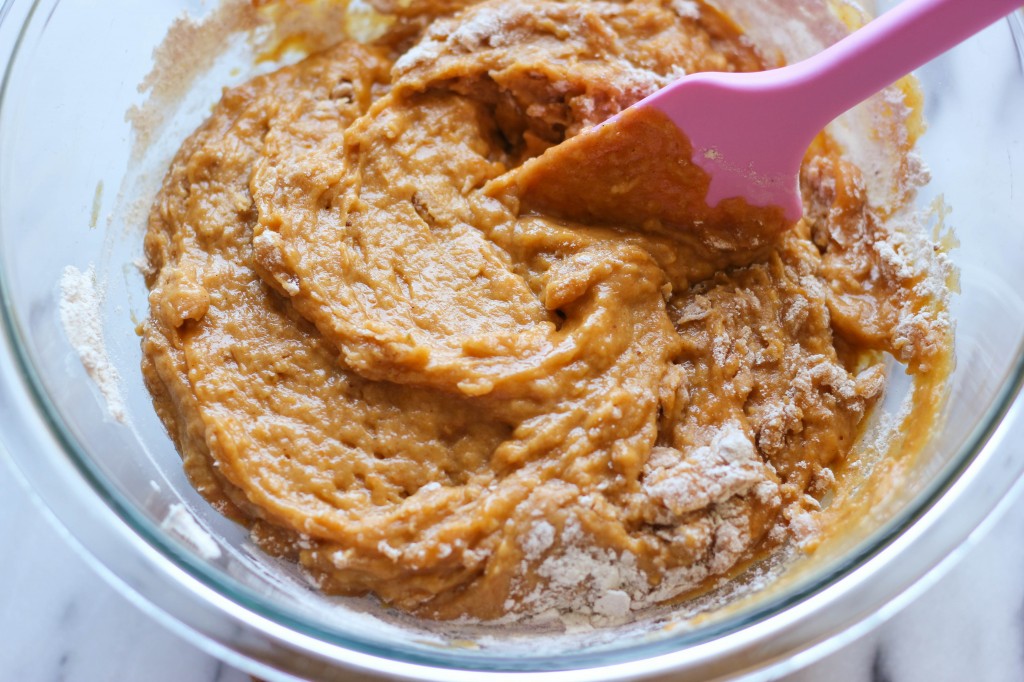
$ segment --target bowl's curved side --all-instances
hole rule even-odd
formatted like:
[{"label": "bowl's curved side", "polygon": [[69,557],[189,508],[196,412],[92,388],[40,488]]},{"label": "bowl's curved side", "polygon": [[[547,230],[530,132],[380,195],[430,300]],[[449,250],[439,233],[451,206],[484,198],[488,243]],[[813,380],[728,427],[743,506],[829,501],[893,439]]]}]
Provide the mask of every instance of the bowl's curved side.
[{"label": "bowl's curved side", "polygon": [[[199,648],[243,670],[268,680],[319,680],[400,679],[445,682],[476,682],[482,673],[399,661],[334,646],[280,625],[219,594],[141,538],[98,496],[85,474],[75,467],[33,405],[32,391],[14,363],[9,333],[0,337],[0,372],[9,379],[0,386],[0,445],[41,504],[102,577],[143,610]],[[1024,404],[1016,403],[970,466],[926,513],[870,560],[821,593],[745,629],[690,648],[650,658],[592,668],[517,674],[516,679],[553,681],[670,680],[677,682],[718,680],[792,670],[811,663],[890,617],[927,586],[920,579],[939,566],[949,567],[964,551],[965,543],[1006,496],[1024,470],[1024,449],[1014,446],[1024,434]]]},{"label": "bowl's curved side", "polygon": [[[32,196],[32,179],[20,173],[18,150],[4,144],[20,136],[6,98],[12,69],[6,69],[0,100],[0,220],[0,388],[0,447],[38,498],[100,573],[136,604],[208,652],[265,679],[366,679],[480,680],[480,668],[516,670],[516,661],[494,661],[426,647],[414,655],[397,648],[391,652],[367,639],[323,636],[269,600],[160,532],[157,522],[132,508],[76,444],[75,435],[51,400],[54,382],[39,376],[39,357],[54,357],[66,363],[73,352],[61,336],[52,334],[55,281],[43,282],[38,288],[44,298],[21,300],[25,290],[12,281],[26,266],[7,267],[24,256],[10,236],[22,222],[16,200]],[[963,448],[903,516],[884,526],[873,543],[824,579],[698,637],[668,639],[613,656],[580,655],[555,662],[540,660],[528,664],[535,668],[576,666],[574,670],[522,673],[523,678],[559,680],[663,679],[678,681],[728,679],[772,667],[783,669],[810,662],[844,640],[892,614],[913,595],[912,585],[929,572],[953,557],[1024,471],[1024,450],[1011,446],[1021,433],[1021,403],[1013,404],[1024,376],[1024,357],[1016,327],[1010,327],[1012,358],[993,389],[972,385],[964,400],[985,388],[986,408]],[[0,11],[0,47],[14,51],[23,25],[44,26],[60,0],[7,0]],[[1019,142],[1009,163],[1024,177],[1024,142]],[[974,330],[979,359],[986,360],[985,327]],[[981,287],[986,300],[998,301],[1002,289]],[[964,285],[974,287],[974,271],[984,271],[984,259],[978,261]],[[71,399],[90,398],[87,388],[70,390]],[[1019,258],[1020,241],[999,258]],[[1008,44],[1001,46],[1000,56],[1014,54]],[[53,245],[33,242],[28,251]]]}]

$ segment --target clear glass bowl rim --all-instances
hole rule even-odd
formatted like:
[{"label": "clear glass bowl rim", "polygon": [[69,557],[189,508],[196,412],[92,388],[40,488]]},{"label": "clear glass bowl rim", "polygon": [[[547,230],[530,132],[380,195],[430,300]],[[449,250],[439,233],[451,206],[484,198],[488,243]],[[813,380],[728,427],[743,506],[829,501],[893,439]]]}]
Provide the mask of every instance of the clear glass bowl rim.
[{"label": "clear glass bowl rim", "polygon": [[[13,351],[14,364],[35,411],[47,426],[50,435],[60,444],[65,458],[86,481],[98,498],[140,539],[186,574],[243,609],[314,640],[372,656],[412,664],[459,671],[529,672],[577,670],[632,662],[695,647],[769,619],[811,598],[850,575],[882,551],[935,505],[979,456],[1024,387],[1024,338],[1018,346],[1010,378],[999,389],[994,403],[961,448],[916,500],[875,533],[875,542],[859,548],[838,565],[799,590],[768,601],[749,611],[726,619],[714,625],[621,650],[532,659],[468,656],[449,650],[432,655],[413,650],[399,651],[320,627],[282,609],[258,593],[229,579],[171,540],[159,526],[139,511],[107,480],[75,440],[52,403],[26,351],[25,336],[18,323],[5,271],[0,267],[0,326]],[[0,112],[4,108],[8,86],[28,31],[44,0],[33,0],[14,42],[0,85]],[[1015,32],[1024,33],[1024,8],[1005,20],[1016,24]],[[6,0],[0,8],[0,27],[7,19],[15,0]]]}]

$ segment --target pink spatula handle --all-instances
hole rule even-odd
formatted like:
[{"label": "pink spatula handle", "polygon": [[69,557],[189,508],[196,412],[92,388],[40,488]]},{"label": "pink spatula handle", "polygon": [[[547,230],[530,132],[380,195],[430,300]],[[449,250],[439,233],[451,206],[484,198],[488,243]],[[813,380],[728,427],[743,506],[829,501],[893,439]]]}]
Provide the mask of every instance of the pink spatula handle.
[{"label": "pink spatula handle", "polygon": [[1021,0],[907,0],[839,42],[815,56],[779,71],[765,73],[769,78],[773,74],[791,81],[791,88],[813,87],[817,94],[806,102],[807,114],[819,130],[845,111],[993,23],[1022,6]]},{"label": "pink spatula handle", "polygon": [[688,137],[694,149],[694,161],[712,177],[706,199],[710,207],[729,197],[742,197],[754,206],[780,206],[789,220],[797,220],[802,212],[797,180],[802,157],[815,136],[837,116],[1019,7],[1022,0],[907,0],[816,56],[786,67],[757,73],[698,73],[681,79],[636,105],[654,107],[667,115]]}]

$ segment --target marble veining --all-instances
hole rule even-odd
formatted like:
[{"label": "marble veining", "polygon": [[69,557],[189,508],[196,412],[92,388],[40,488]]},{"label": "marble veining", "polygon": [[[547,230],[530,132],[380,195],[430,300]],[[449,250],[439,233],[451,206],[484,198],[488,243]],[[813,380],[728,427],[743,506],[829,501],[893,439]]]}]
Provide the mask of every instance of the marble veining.
[{"label": "marble veining", "polygon": [[893,678],[889,674],[886,661],[887,657],[885,645],[879,644],[875,647],[871,665],[871,682],[893,682]]}]

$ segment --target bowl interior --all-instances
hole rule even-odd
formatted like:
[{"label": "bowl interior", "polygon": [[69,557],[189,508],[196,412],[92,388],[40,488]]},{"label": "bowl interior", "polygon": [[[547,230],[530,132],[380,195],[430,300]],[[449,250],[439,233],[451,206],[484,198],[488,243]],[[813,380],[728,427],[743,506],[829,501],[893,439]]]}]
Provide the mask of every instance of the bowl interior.
[{"label": "bowl interior", "polygon": [[[960,271],[960,291],[950,306],[956,325],[956,367],[951,376],[945,417],[924,450],[845,535],[810,557],[791,557],[782,563],[802,565],[774,588],[724,605],[754,589],[759,577],[780,571],[782,562],[769,563],[709,598],[660,612],[622,630],[559,634],[435,626],[389,612],[370,599],[332,599],[317,594],[293,566],[268,558],[253,546],[245,531],[210,508],[185,479],[177,453],[154,412],[138,368],[141,355],[136,325],[148,315],[147,295],[139,267],[147,211],[172,153],[203,119],[223,86],[238,83],[274,64],[253,65],[254,42],[245,35],[178,23],[177,32],[203,46],[148,91],[139,92],[153,66],[154,51],[183,12],[204,18],[223,11],[198,0],[152,3],[108,0],[101,11],[84,2],[37,0],[23,29],[0,93],[0,278],[5,328],[17,347],[19,365],[34,387],[39,408],[102,498],[150,544],[207,585],[253,612],[330,644],[435,665],[499,669],[551,669],[635,659],[704,642],[770,616],[818,592],[855,569],[923,511],[972,459],[1017,391],[1024,360],[1024,229],[1024,58],[1013,22],[1002,22],[919,71],[928,130],[917,146],[933,176],[916,201],[923,212],[933,206],[933,222],[955,230],[960,245],[950,254]],[[846,28],[821,2],[735,2],[720,2],[761,45],[775,42],[792,60],[840,37]],[[62,290],[75,281],[95,298],[62,315]],[[896,366],[887,411],[895,413],[909,388]],[[864,134],[876,120],[869,107],[846,122]],[[113,418],[109,406],[123,406],[124,421]]]}]

